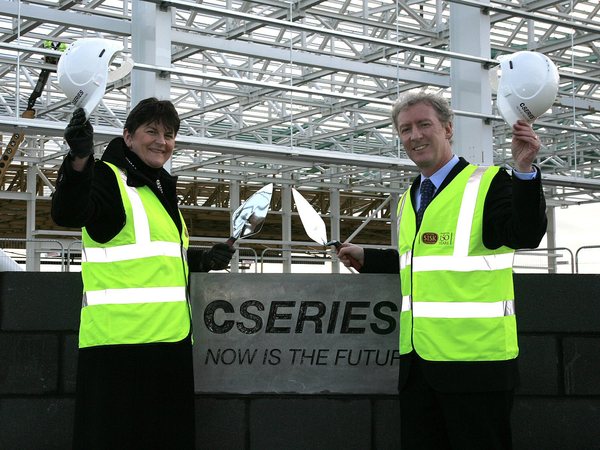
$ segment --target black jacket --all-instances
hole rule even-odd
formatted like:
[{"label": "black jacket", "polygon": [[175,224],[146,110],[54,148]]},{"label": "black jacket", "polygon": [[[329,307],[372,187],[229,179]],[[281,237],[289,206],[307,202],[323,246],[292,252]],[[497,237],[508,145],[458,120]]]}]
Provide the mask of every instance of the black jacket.
[{"label": "black jacket", "polygon": [[[103,161],[109,162],[127,171],[127,185],[135,187],[148,186],[160,200],[181,233],[182,225],[178,211],[178,202],[176,192],[177,177],[173,177],[164,169],[153,169],[142,162],[136,154],[129,150],[122,137],[117,137],[110,142],[103,155],[101,161],[94,161],[91,157],[82,173],[72,169],[69,155],[65,159],[58,175],[56,190],[52,197],[52,217],[55,223],[61,226],[77,228],[85,227],[92,238],[96,241],[102,243],[108,242],[118,234],[125,224],[125,212],[114,172]],[[208,271],[202,267],[203,251],[199,249],[188,249],[189,270],[193,272]]]},{"label": "black jacket", "polygon": [[[482,237],[484,245],[491,250],[504,246],[516,249],[537,247],[545,234],[547,225],[546,208],[539,170],[535,179],[531,181],[520,180],[501,169],[492,181],[484,204]],[[507,361],[481,362],[436,362],[420,360],[424,375],[432,386],[441,391],[453,392],[506,390],[515,387],[518,381],[518,368],[516,359]],[[365,249],[365,261],[361,273],[399,273],[398,251],[394,250]],[[436,192],[437,196],[469,163],[461,157]],[[412,354],[401,357],[399,387],[403,386],[409,371],[411,359],[419,356]],[[417,177],[411,187],[411,199],[414,208],[416,195],[421,177]],[[518,301],[516,307],[518,312]]]}]

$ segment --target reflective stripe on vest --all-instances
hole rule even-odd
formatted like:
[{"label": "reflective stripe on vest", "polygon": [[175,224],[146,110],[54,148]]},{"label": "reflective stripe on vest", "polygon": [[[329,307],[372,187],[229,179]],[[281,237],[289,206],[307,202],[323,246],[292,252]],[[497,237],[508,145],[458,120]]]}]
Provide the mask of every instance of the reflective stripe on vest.
[{"label": "reflective stripe on vest", "polygon": [[139,243],[107,248],[84,248],[82,257],[84,262],[113,262],[157,256],[181,257],[181,247],[179,243],[164,242],[158,241],[154,242],[148,241],[142,244]]},{"label": "reflective stripe on vest", "polygon": [[514,294],[512,284],[513,250],[503,247],[496,250],[487,250],[481,241],[482,215],[484,201],[490,184],[498,169],[468,165],[432,202],[425,213],[420,230],[416,230],[415,213],[410,200],[410,191],[404,193],[398,207],[399,259],[403,303],[401,310],[400,352],[404,354],[414,349],[425,359],[447,361],[503,360],[514,358],[518,352],[516,341],[516,323],[514,315]]},{"label": "reflective stripe on vest", "polygon": [[453,271],[464,272],[490,270],[499,270],[512,268],[513,258],[513,254],[506,254],[475,256],[428,256],[414,257],[412,260],[412,268],[413,272],[445,270],[451,265]]},{"label": "reflective stripe on vest", "polygon": [[87,306],[107,304],[121,304],[144,303],[171,302],[177,302],[186,296],[185,287],[158,287],[156,288],[138,288],[110,289],[94,291],[87,291],[85,294],[85,302]]},{"label": "reflective stripe on vest", "polygon": [[190,328],[190,314],[187,296],[187,281],[188,271],[185,253],[188,245],[187,231],[181,214],[182,234],[160,202],[148,187],[135,188],[127,185],[125,173],[112,164],[106,163],[115,172],[127,221],[121,231],[108,243],[97,243],[83,230],[83,244],[82,276],[84,283],[84,295],[80,331],[80,347],[115,344],[134,344],[156,342],[176,342],[186,337]]},{"label": "reflective stripe on vest", "polygon": [[413,305],[413,317],[442,318],[488,318],[509,316],[514,314],[514,301],[503,301],[490,303],[472,302],[440,303],[424,302],[418,302]]}]

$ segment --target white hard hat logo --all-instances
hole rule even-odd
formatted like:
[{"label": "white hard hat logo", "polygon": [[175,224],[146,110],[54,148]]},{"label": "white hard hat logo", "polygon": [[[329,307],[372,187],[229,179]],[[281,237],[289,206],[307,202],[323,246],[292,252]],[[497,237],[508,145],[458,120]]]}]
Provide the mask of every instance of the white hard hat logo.
[{"label": "white hard hat logo", "polygon": [[[112,82],[127,75],[131,70],[133,63],[125,58],[119,69],[113,71],[109,71],[111,63],[117,54],[123,51],[123,47],[119,42],[98,38],[86,38],[74,41],[66,50],[59,60],[57,69],[58,83],[65,94],[74,105],[84,109],[88,118],[96,107],[97,107],[105,93],[107,82]],[[111,72],[118,72],[118,77],[111,76]]]},{"label": "white hard hat logo", "polygon": [[530,120],[534,121],[536,118],[536,116],[529,110],[525,104],[526,103],[520,103],[519,105],[523,111],[528,117]]},{"label": "white hard hat logo", "polygon": [[77,104],[83,96],[84,92],[83,90],[79,90],[77,94],[73,100],[71,101],[75,104]]}]

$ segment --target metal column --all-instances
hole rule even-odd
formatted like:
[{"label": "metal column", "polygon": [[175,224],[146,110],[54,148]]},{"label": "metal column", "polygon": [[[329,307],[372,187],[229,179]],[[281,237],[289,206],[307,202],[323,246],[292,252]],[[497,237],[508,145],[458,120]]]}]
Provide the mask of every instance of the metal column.
[{"label": "metal column", "polygon": [[[140,0],[132,0],[132,55],[134,62],[167,67],[171,67],[171,33],[172,15],[171,8],[162,8],[156,4]],[[149,97],[156,97],[160,99],[170,99],[170,75],[133,68],[131,75],[131,107],[135,106],[139,101]],[[168,160],[164,167],[167,171],[171,171],[172,161]]]},{"label": "metal column", "polygon": [[[478,63],[456,59],[452,59],[450,76],[452,93],[451,104],[453,109],[485,114],[491,114],[491,88],[489,82],[488,70]],[[450,50],[475,56],[490,58],[490,18],[480,7],[472,7],[451,3],[450,8]],[[493,165],[493,152],[492,127],[490,123],[485,123],[482,119],[456,116],[454,120],[453,149],[456,154],[463,157],[473,164]],[[480,5],[489,4],[489,0],[481,0]]]},{"label": "metal column", "polygon": [[[330,197],[330,226],[331,228],[330,239],[341,241],[340,232],[340,192],[338,188],[332,188],[329,193]],[[329,249],[333,253],[331,271],[333,273],[340,273],[340,264],[339,260],[335,255],[335,251],[331,245]]]},{"label": "metal column", "polygon": [[27,167],[27,195],[28,193],[27,206],[26,235],[26,271],[39,271],[40,267],[40,263],[39,254],[37,250],[37,243],[33,241],[35,237],[36,215],[36,196],[37,170],[36,166],[31,162]]},{"label": "metal column", "polygon": [[556,252],[552,249],[556,249],[556,217],[555,213],[556,209],[554,206],[549,206],[546,211],[548,221],[547,225],[546,242],[546,246],[548,249],[548,269],[549,273],[558,273],[557,260],[554,254]]},{"label": "metal column", "polygon": [[282,225],[282,259],[283,273],[291,273],[291,258],[292,260],[291,251],[291,247],[290,243],[292,238],[291,223],[292,197],[291,186],[286,183],[282,183],[281,192],[281,203]]},{"label": "metal column", "polygon": [[[230,191],[230,199],[229,203],[230,215],[240,206],[240,185],[239,181],[232,180],[229,187]],[[239,246],[240,242],[238,241],[234,246],[238,247],[238,251],[236,251],[231,260],[230,267],[232,273],[239,273]],[[230,236],[233,236],[233,225],[230,217]]]}]

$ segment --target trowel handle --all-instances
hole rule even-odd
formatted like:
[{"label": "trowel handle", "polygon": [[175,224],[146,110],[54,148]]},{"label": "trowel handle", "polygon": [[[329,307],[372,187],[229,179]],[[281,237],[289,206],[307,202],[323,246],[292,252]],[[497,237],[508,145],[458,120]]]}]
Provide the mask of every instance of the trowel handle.
[{"label": "trowel handle", "polygon": [[[361,266],[357,260],[352,257],[348,255],[348,257],[350,261],[351,266],[356,270],[360,272]],[[331,245],[338,249],[341,247],[341,243],[339,241],[335,240],[336,241],[330,241],[325,244],[327,245]]]},{"label": "trowel handle", "polygon": [[237,239],[233,236],[229,238],[226,242],[226,243],[229,247],[233,247],[233,245],[236,241]]}]

